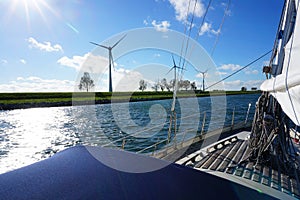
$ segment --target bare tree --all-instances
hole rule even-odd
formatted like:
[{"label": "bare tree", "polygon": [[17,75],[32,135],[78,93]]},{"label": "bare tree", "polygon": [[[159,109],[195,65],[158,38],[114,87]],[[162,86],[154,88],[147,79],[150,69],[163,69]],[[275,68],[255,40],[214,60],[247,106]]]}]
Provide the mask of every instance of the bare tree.
[{"label": "bare tree", "polygon": [[161,81],[161,85],[163,85],[165,89],[167,89],[169,92],[172,86],[169,84],[168,83],[166,79],[167,78],[163,78]]},{"label": "bare tree", "polygon": [[139,85],[139,90],[140,90],[144,91],[147,87],[147,83],[143,80],[140,80]]},{"label": "bare tree", "polygon": [[154,83],[152,87],[151,88],[155,91],[157,92],[160,85],[159,83]]},{"label": "bare tree", "polygon": [[89,92],[90,89],[94,87],[94,82],[91,78],[89,73],[88,72],[84,72],[83,76],[81,77],[80,84],[78,86],[80,90],[86,90],[86,92]]},{"label": "bare tree", "polygon": [[159,86],[162,92],[163,90],[164,92],[165,86],[165,85],[161,82],[160,81]]}]

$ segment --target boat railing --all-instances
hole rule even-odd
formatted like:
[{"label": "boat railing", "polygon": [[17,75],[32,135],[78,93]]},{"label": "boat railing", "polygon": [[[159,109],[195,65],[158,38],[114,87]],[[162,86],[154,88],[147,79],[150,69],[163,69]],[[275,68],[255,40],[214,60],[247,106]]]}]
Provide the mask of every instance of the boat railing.
[{"label": "boat railing", "polygon": [[[248,109],[245,120],[236,122],[235,119],[235,108],[233,108],[232,112],[231,121],[231,125],[224,127],[215,128],[211,130],[206,130],[208,125],[207,122],[207,112],[205,111],[199,114],[202,116],[202,125],[200,130],[193,128],[187,128],[178,132],[178,130],[173,132],[172,137],[169,137],[170,133],[165,137],[154,143],[152,143],[145,147],[140,148],[136,148],[135,152],[141,154],[145,154],[161,158],[170,153],[175,151],[189,146],[194,143],[199,142],[207,138],[219,135],[224,132],[229,132],[233,130],[252,126],[250,125],[252,124],[248,122],[249,108]],[[110,142],[103,145],[103,147],[111,147],[116,145],[114,144],[119,144],[119,148],[130,151],[130,149],[126,148],[126,142],[133,137],[137,137],[145,133],[145,132],[149,133],[153,129],[160,127],[166,123],[162,124],[158,124],[147,129],[144,129],[133,134],[127,135],[125,136]],[[181,120],[194,117],[200,113],[196,113],[188,116],[182,117]],[[153,133],[152,135],[147,134],[148,137],[156,136],[154,135],[158,133]],[[175,127],[179,126],[177,123]],[[167,124],[168,126],[171,124]]]}]

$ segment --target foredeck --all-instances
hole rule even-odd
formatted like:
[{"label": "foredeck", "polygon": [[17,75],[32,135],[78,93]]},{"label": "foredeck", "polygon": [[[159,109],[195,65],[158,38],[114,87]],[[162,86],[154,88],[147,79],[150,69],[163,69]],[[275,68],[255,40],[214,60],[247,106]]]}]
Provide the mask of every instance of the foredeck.
[{"label": "foredeck", "polygon": [[292,176],[288,176],[280,167],[274,168],[271,167],[271,164],[266,164],[264,165],[251,162],[247,159],[250,149],[248,148],[247,141],[236,136],[234,136],[227,139],[219,142],[215,144],[204,149],[198,151],[178,161],[177,163],[189,166],[199,170],[206,171],[212,173],[219,174],[223,174],[228,177],[228,176],[234,176],[231,178],[242,180],[242,182],[248,181],[258,183],[269,187],[287,194],[291,196],[296,198],[300,198],[299,181],[299,177],[300,171],[297,172],[298,175]]}]

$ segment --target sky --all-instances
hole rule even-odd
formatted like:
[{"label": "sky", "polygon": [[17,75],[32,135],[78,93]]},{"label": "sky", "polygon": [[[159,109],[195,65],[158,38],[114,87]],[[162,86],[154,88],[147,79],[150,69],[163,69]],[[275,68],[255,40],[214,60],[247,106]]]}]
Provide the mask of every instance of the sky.
[{"label": "sky", "polygon": [[[272,49],[284,0],[224,0],[212,1],[208,8],[210,0],[117,0],[0,0],[0,92],[70,92],[77,91],[80,78],[84,72],[89,72],[95,83],[94,91],[108,91],[108,50],[91,44],[93,42],[107,46],[112,46],[118,41],[123,38],[112,50],[114,68],[112,72],[114,91],[133,91],[138,90],[138,83],[142,79],[147,81],[147,90],[151,90],[151,85],[164,78],[168,80],[174,79],[174,72],[168,72],[173,66],[172,54],[176,65],[186,69],[176,76],[185,80],[195,81],[198,88],[202,87],[202,75],[199,71],[207,71],[205,82],[205,88],[221,79],[240,69],[263,54]],[[243,87],[251,88],[260,86],[265,77],[262,72],[262,66],[268,64],[270,54],[254,64],[210,89],[239,90]]]}]

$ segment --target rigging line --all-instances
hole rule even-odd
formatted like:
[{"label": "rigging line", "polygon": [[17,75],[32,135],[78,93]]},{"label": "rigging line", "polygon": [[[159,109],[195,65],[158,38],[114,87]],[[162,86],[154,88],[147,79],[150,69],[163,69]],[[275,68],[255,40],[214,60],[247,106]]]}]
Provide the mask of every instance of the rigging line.
[{"label": "rigging line", "polygon": [[[182,42],[180,54],[179,67],[181,64],[182,56],[185,42],[185,36]],[[190,8],[191,0],[189,0],[189,2],[187,12],[185,21],[188,21],[189,10]],[[185,23],[184,30],[184,35],[186,35],[187,27],[187,23]]]},{"label": "rigging line", "polygon": [[[288,82],[286,81],[288,81],[287,77],[288,79],[288,74],[290,66],[291,57],[294,40],[295,34],[295,27],[294,30],[291,42],[291,46],[289,51],[289,55],[287,68],[286,71],[285,84],[288,95],[291,105],[292,109],[293,109],[294,115],[296,119],[298,124],[299,124],[299,120],[297,114],[295,110],[294,104],[291,97],[290,91],[288,87]],[[298,0],[297,11],[296,9],[296,14],[299,14],[299,2]]]},{"label": "rigging line", "polygon": [[186,45],[184,57],[183,64],[182,63],[181,77],[182,79],[183,73],[183,69],[185,68],[186,58],[187,53],[190,39],[191,32],[193,24],[195,13],[196,7],[198,0],[195,0],[193,11],[192,18],[190,23],[189,32]]},{"label": "rigging line", "polygon": [[277,28],[277,31],[275,40],[273,46],[273,50],[269,64],[270,67],[274,59],[276,54],[277,54],[278,42],[279,35],[283,22],[283,18],[284,18],[283,16],[285,12],[284,12],[287,6],[287,2],[285,0],[284,5],[281,12],[280,22]]},{"label": "rigging line", "polygon": [[208,88],[212,88],[211,87],[216,85],[232,76],[239,72],[248,67],[254,63],[261,59],[273,51],[271,50],[269,50],[269,51],[259,57],[245,66],[231,74],[217,82],[205,88],[206,91]]},{"label": "rigging line", "polygon": [[213,56],[216,46],[218,42],[221,31],[226,17],[228,14],[228,10],[231,3],[231,0],[228,0],[228,3],[226,9],[225,9],[223,18],[219,28],[217,32],[217,35],[216,40],[211,53],[211,56]]},{"label": "rigging line", "polygon": [[[195,41],[199,41],[198,40],[200,36],[201,29],[203,25],[205,22],[206,17],[208,13],[208,11],[212,2],[212,0],[210,0],[206,8],[205,13],[203,16],[202,21],[198,30],[195,37]],[[195,49],[195,44],[194,42],[191,48],[190,52],[188,56],[188,58],[190,58],[193,52],[194,47]],[[194,65],[193,67],[195,68]]]},{"label": "rigging line", "polygon": [[195,38],[196,41],[198,41],[200,35],[201,29],[205,22],[206,17],[209,9],[212,2],[212,0],[210,0],[207,7],[204,15],[203,16],[202,21],[199,28]]}]

